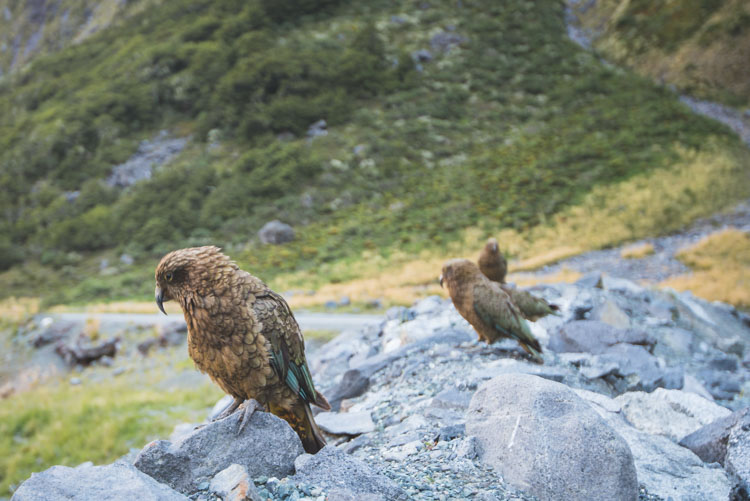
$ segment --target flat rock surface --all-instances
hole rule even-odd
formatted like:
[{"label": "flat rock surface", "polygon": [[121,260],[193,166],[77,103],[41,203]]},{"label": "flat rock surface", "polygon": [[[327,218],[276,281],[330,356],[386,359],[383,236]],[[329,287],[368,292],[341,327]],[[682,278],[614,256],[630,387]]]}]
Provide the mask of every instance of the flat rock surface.
[{"label": "flat rock surface", "polygon": [[138,470],[131,465],[123,462],[102,466],[94,466],[90,464],[84,464],[74,468],[63,466],[54,466],[40,473],[35,473],[15,491],[11,501],[91,500],[118,501],[129,499],[143,501],[187,501],[188,498]]}]

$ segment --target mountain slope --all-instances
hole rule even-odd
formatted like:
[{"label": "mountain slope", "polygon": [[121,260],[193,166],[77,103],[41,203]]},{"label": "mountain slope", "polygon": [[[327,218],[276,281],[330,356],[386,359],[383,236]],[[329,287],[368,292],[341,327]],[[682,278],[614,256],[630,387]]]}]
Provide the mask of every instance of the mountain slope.
[{"label": "mountain slope", "polygon": [[673,84],[682,91],[701,98],[715,100],[739,107],[750,106],[750,27],[750,4],[742,0],[688,0],[677,2],[651,2],[647,0],[597,0],[585,3],[579,2],[572,8],[576,18],[593,38],[595,48],[611,60],[628,66],[663,83]]},{"label": "mountain slope", "polygon": [[[722,171],[722,187],[737,181],[728,195],[705,197],[711,186],[698,185],[666,197],[673,205],[649,209],[665,232],[686,203],[697,217],[730,205],[747,184],[748,153],[729,129],[693,114],[672,93],[628,72],[606,66],[567,39],[562,5],[555,1],[435,2],[422,6],[407,2],[248,2],[183,0],[157,5],[57,53],[35,59],[31,66],[0,83],[0,148],[0,210],[0,264],[11,269],[0,276],[5,294],[45,294],[51,303],[147,295],[155,258],[174,246],[216,243],[266,279],[299,270],[318,273],[317,280],[343,279],[329,271],[339,263],[440,250],[464,238],[466,228],[475,228],[481,236],[505,229],[528,233],[585,201],[592,189],[686,164],[686,158],[717,157],[730,166]],[[171,163],[154,170],[150,178],[124,188],[106,184],[114,166],[125,161],[163,128],[173,137],[190,137],[189,146]],[[266,221],[277,218],[295,224],[298,240],[281,248],[261,246],[253,236]],[[328,135],[306,140],[307,127],[321,118],[328,122]],[[135,265],[117,265],[101,272],[100,258],[114,262],[123,251],[136,258]]]}]

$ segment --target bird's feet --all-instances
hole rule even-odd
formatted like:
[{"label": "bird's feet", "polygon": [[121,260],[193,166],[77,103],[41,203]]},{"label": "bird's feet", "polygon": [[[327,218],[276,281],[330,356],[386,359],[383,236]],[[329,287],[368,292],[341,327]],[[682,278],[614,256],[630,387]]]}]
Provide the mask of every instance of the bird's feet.
[{"label": "bird's feet", "polygon": [[218,421],[225,418],[229,416],[243,403],[242,399],[235,398],[232,403],[231,403],[217,416],[212,421]]},{"label": "bird's feet", "polygon": [[252,416],[256,410],[263,409],[260,403],[254,399],[248,399],[243,405],[244,409],[241,416],[237,432],[237,435],[240,435]]}]

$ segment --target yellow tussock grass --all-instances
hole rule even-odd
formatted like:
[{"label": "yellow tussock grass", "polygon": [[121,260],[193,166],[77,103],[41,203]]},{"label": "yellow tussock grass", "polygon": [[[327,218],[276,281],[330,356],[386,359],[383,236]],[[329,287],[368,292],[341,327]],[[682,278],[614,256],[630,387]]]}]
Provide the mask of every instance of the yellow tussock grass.
[{"label": "yellow tussock grass", "polygon": [[627,259],[641,259],[654,253],[654,246],[650,243],[644,243],[640,244],[636,244],[623,248],[620,254],[622,258]]},{"label": "yellow tussock grass", "polygon": [[[523,258],[511,260],[509,266],[511,273],[531,270],[586,251],[616,246],[631,241],[676,231],[697,219],[728,209],[745,198],[750,190],[750,163],[747,152],[716,145],[707,145],[703,151],[695,151],[676,146],[680,160],[670,167],[635,176],[624,181],[594,188],[579,203],[560,212],[547,223],[523,232],[500,228],[490,232],[474,227],[465,229],[462,239],[439,250],[424,251],[418,256],[393,253],[387,257],[371,251],[355,263],[338,263],[330,269],[293,273],[279,277],[271,284],[278,290],[306,288],[328,275],[351,277],[336,283],[326,283],[319,287],[314,295],[293,297],[290,302],[294,307],[314,307],[347,295],[355,302],[381,297],[387,304],[408,304],[429,294],[445,295],[436,282],[443,263],[449,258],[464,257],[475,260],[487,237],[496,236],[505,255]],[[524,276],[515,280],[524,286],[538,283],[537,277]],[[566,281],[574,280],[572,273],[568,272]],[[543,279],[550,282],[555,276]]]},{"label": "yellow tussock grass", "polygon": [[693,273],[671,278],[660,284],[679,290],[690,290],[695,294],[705,299],[723,301],[745,309],[750,308],[750,234],[734,229],[729,229],[709,235],[691,247],[680,251],[676,256],[693,269]]}]

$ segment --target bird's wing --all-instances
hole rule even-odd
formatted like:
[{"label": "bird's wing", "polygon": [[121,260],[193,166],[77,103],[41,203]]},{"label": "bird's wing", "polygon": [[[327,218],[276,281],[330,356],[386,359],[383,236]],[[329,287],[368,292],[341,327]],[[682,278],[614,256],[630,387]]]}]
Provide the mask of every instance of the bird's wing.
[{"label": "bird's wing", "polygon": [[315,390],[311,374],[306,362],[304,351],[304,340],[297,322],[291,310],[282,296],[268,289],[256,295],[256,302],[262,303],[263,314],[258,318],[263,324],[263,334],[272,346],[271,362],[277,374],[282,381],[305,401],[325,408],[330,406],[323,396]]},{"label": "bird's wing", "polygon": [[484,280],[476,283],[473,289],[473,308],[482,321],[496,329],[507,337],[514,339],[536,350],[541,351],[538,341],[534,337],[518,309],[513,303],[507,293],[494,284]]}]

